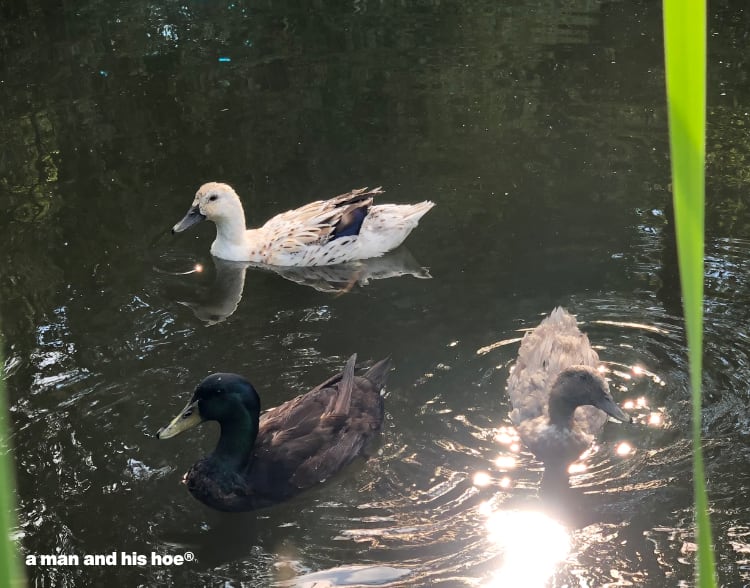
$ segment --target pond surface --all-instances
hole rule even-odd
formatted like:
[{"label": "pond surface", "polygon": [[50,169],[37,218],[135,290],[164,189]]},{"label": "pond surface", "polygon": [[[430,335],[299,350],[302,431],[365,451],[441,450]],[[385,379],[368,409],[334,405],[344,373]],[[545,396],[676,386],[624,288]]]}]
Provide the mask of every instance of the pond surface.
[{"label": "pond surface", "polygon": [[[195,560],[181,565],[27,566],[31,586],[343,586],[518,586],[691,585],[694,562],[686,354],[672,221],[659,3],[578,1],[476,2],[411,1],[293,2],[0,2],[0,199],[1,299],[2,322],[19,498],[19,536],[25,554],[194,554]],[[704,428],[706,464],[720,577],[726,587],[750,584],[750,196],[750,99],[746,53],[747,16],[742,2],[711,3]],[[328,483],[274,508],[234,516],[211,511],[193,499],[179,482],[184,471],[215,444],[216,429],[208,425],[167,442],[152,435],[180,409],[198,381],[213,370],[237,371],[251,379],[268,408],[308,390],[341,368],[352,352],[367,360],[392,355],[395,365],[386,390],[386,427],[369,460],[357,462]],[[306,202],[364,186],[385,186],[381,201],[438,203],[396,255],[352,274],[280,273],[211,260],[212,228],[206,225],[172,238],[168,229],[183,216],[198,186],[209,179],[229,182],[242,194],[251,224]],[[543,479],[543,466],[514,441],[505,384],[522,336],[558,304],[575,313],[605,364],[615,397],[637,420],[631,427],[609,423],[595,449],[566,484]]]}]

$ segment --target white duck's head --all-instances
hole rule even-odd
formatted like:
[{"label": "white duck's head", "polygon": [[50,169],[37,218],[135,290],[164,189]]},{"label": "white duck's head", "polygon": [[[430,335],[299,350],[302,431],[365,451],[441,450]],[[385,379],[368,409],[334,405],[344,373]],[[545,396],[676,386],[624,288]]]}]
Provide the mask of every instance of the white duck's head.
[{"label": "white duck's head", "polygon": [[622,411],[612,398],[606,380],[595,368],[584,365],[576,365],[567,368],[559,373],[552,386],[549,398],[549,418],[551,424],[569,427],[575,410],[579,406],[591,405],[603,411],[610,416],[622,422],[631,422],[630,417]]},{"label": "white duck's head", "polygon": [[244,211],[239,197],[232,187],[227,184],[215,182],[210,182],[202,185],[196,193],[195,198],[189,210],[182,220],[175,224],[172,230],[173,233],[181,232],[204,220],[210,220],[218,225],[240,221],[244,227]]}]

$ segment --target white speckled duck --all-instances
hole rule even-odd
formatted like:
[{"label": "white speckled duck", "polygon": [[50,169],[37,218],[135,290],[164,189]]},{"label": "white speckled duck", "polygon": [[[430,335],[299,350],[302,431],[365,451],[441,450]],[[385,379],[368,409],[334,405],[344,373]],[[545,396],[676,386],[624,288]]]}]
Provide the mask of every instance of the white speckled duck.
[{"label": "white speckled duck", "polygon": [[181,232],[203,220],[210,220],[216,224],[217,236],[211,247],[211,254],[219,258],[234,261],[246,261],[279,266],[316,266],[337,264],[355,260],[379,257],[400,245],[417,225],[421,217],[435,205],[432,201],[426,201],[409,205],[384,204],[373,205],[374,196],[381,194],[381,189],[358,189],[331,199],[312,202],[302,207],[279,214],[267,221],[261,228],[246,229],[244,210],[239,197],[232,187],[224,183],[209,182],[200,187],[186,216],[173,227],[173,233]]},{"label": "white speckled duck", "polygon": [[598,370],[599,360],[586,335],[579,330],[575,318],[562,308],[558,307],[533,330],[527,333],[522,341],[517,360],[508,379],[508,391],[513,408],[509,415],[525,445],[546,465],[565,467],[576,460],[592,443],[610,416],[625,423],[631,420],[612,399],[607,382]]}]

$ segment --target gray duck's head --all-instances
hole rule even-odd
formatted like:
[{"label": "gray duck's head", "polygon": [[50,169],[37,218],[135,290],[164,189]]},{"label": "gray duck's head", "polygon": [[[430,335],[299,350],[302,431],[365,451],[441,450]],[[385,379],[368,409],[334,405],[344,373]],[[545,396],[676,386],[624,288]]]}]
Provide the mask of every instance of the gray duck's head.
[{"label": "gray duck's head", "polygon": [[583,365],[577,365],[564,369],[557,377],[552,386],[549,399],[549,417],[552,424],[566,426],[570,425],[575,409],[579,406],[591,405],[603,411],[611,417],[623,422],[631,422],[631,418],[614,402],[605,379],[595,368]]}]

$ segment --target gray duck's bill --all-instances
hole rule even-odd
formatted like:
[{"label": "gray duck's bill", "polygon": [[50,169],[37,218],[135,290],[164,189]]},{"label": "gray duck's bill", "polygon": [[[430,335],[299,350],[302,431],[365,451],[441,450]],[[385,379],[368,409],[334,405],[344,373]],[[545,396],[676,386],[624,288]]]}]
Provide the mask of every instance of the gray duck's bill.
[{"label": "gray duck's bill", "polygon": [[632,421],[631,417],[624,412],[611,398],[606,398],[598,402],[595,406],[603,411],[613,418],[624,423],[631,423]]}]

